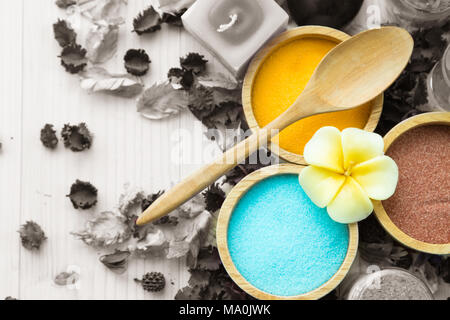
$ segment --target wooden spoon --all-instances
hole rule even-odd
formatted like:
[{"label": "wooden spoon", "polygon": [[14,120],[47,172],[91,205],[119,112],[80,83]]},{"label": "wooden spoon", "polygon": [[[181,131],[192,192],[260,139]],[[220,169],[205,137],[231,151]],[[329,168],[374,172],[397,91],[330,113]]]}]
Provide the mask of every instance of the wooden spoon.
[{"label": "wooden spoon", "polygon": [[137,225],[142,225],[157,219],[172,211],[203,190],[254,152],[265,145],[284,128],[304,118],[319,114],[347,110],[357,107],[373,99],[388,88],[401,73],[406,66],[412,53],[414,43],[412,38],[406,30],[396,27],[384,27],[363,32],[338,45],[324,57],[303,92],[289,109],[264,128],[257,130],[248,138],[227,151],[212,163],[200,169],[178,184],[159,198],[146,210],[142,214],[137,221]]}]

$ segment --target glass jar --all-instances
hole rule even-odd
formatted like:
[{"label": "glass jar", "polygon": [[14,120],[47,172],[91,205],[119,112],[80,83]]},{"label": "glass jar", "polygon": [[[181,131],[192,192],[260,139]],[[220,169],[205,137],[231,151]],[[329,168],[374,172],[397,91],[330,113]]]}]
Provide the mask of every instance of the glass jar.
[{"label": "glass jar", "polygon": [[428,27],[434,25],[438,25],[447,21],[450,16],[450,0],[396,0],[392,1],[387,1],[386,5],[392,22],[406,28],[411,27]]},{"label": "glass jar", "polygon": [[434,67],[430,73],[427,80],[427,87],[428,91],[429,105],[432,110],[439,111],[450,111],[450,46],[448,46],[442,58]]},{"label": "glass jar", "polygon": [[434,300],[432,293],[426,284],[421,280],[406,270],[397,268],[388,268],[361,276],[354,282],[349,291],[347,298],[349,300]]}]

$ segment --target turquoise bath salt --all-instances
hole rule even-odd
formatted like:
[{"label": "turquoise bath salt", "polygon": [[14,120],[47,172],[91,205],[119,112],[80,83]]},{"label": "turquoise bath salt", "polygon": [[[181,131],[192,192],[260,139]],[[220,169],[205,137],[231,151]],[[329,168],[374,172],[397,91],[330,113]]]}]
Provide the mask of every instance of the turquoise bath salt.
[{"label": "turquoise bath salt", "polygon": [[233,262],[238,270],[245,279],[255,287],[267,293],[280,296],[294,296],[309,292],[319,287],[326,282],[338,271],[346,256],[349,243],[349,233],[347,225],[336,223],[328,215],[325,209],[316,207],[304,192],[298,182],[298,175],[289,174],[270,177],[256,184],[240,199],[231,216],[227,233],[229,251]]}]

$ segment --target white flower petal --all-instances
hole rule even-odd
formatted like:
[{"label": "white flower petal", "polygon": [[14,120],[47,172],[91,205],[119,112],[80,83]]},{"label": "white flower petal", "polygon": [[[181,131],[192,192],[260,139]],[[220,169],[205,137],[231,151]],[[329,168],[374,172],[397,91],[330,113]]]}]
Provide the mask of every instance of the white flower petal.
[{"label": "white flower petal", "polygon": [[398,180],[398,168],[394,160],[387,156],[380,156],[362,163],[354,167],[352,171],[352,176],[365,191],[370,198],[377,200],[384,200],[390,197],[394,194]]},{"label": "white flower petal", "polygon": [[300,172],[299,179],[300,184],[305,192],[315,205],[322,208],[326,207],[334,198],[346,180],[344,175],[333,172],[325,169],[312,166],[309,166]]},{"label": "white flower petal", "polygon": [[327,169],[339,173],[344,173],[343,164],[343,158],[341,140],[341,133],[336,127],[323,127],[317,131],[312,138],[306,145],[304,149],[304,157],[306,162],[311,165]]},{"label": "white flower petal", "polygon": [[373,204],[365,192],[357,182],[352,177],[347,177],[345,184],[332,202],[327,206],[327,211],[331,218],[337,222],[342,223],[352,223],[360,221],[368,217],[373,212]]},{"label": "white flower petal", "polygon": [[358,164],[384,154],[384,141],[380,135],[355,128],[347,128],[342,131],[342,138],[343,158],[344,168],[347,169],[352,165]]}]

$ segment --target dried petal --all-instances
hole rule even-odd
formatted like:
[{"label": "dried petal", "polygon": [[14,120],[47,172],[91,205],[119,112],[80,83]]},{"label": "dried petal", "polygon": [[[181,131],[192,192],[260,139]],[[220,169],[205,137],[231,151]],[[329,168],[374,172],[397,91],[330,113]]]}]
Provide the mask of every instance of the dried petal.
[{"label": "dried petal", "polygon": [[135,216],[138,211],[140,212],[139,208],[142,202],[145,198],[144,192],[138,188],[134,188],[127,186],[124,193],[121,194],[119,200],[119,206],[118,208],[120,213],[125,217],[130,217]]},{"label": "dried petal", "polygon": [[204,197],[200,194],[198,194],[195,196],[189,201],[180,206],[178,212],[179,210],[179,216],[183,218],[190,219],[194,218],[206,210],[206,205]]},{"label": "dried petal", "polygon": [[192,71],[195,74],[199,74],[205,71],[206,69],[206,62],[207,64],[208,60],[204,59],[204,56],[197,53],[189,53],[184,57],[180,58],[180,64],[182,68]]},{"label": "dried petal", "polygon": [[127,51],[127,52],[124,58],[125,66],[127,72],[133,75],[138,76],[143,76],[148,72],[151,61],[145,50],[141,49],[131,49]]},{"label": "dried petal", "polygon": [[146,257],[164,256],[169,259],[174,259],[189,255],[196,258],[200,247],[206,235],[210,225],[211,216],[207,211],[203,210],[200,214],[196,215],[192,218],[182,218],[180,215],[178,216],[179,222],[176,226],[156,226],[152,224],[145,239],[136,243],[135,246],[130,248],[135,251],[138,255]]},{"label": "dried petal", "polygon": [[87,36],[86,44],[86,48],[88,53],[87,57],[91,62],[96,64],[105,62],[112,58],[115,54],[117,50],[118,37],[119,31],[119,25],[115,24],[95,24],[90,30]]},{"label": "dried petal", "polygon": [[219,73],[210,73],[207,75],[202,76],[198,77],[198,83],[203,86],[209,88],[220,88],[230,90],[234,90],[239,89],[240,85],[238,81],[234,78],[223,73],[217,72]]},{"label": "dried petal", "polygon": [[168,73],[168,78],[174,89],[182,89],[187,90],[191,89],[191,88],[194,83],[194,76],[192,72],[192,71],[187,70],[179,68],[171,68]]},{"label": "dried petal", "polygon": [[84,242],[88,245],[96,247],[108,247],[113,245],[122,243],[129,239],[131,235],[131,231],[127,223],[126,218],[113,212],[102,212],[93,220],[86,223],[85,229],[79,232],[73,232],[72,234]]},{"label": "dried petal", "polygon": [[53,25],[54,35],[54,37],[61,47],[65,47],[72,44],[76,44],[77,33],[76,35],[76,33],[68,23],[67,21],[61,19],[57,19],[59,20]]},{"label": "dried petal", "polygon": [[78,2],[75,0],[56,0],[55,3],[58,7],[62,9],[66,9],[71,6],[76,4]]},{"label": "dried petal", "polygon": [[44,232],[40,226],[36,223],[32,221],[27,221],[26,224],[22,225],[19,231],[22,245],[29,250],[35,250],[33,249],[39,250],[41,245],[43,241],[47,239]]},{"label": "dried petal", "polygon": [[46,124],[43,129],[41,129],[40,139],[44,146],[50,149],[55,149],[58,143],[58,139],[56,135],[56,131],[54,129],[53,125],[50,124]]},{"label": "dried petal", "polygon": [[147,33],[152,33],[161,29],[161,22],[159,14],[156,12],[152,6],[142,12],[134,19],[133,24],[134,29],[133,31],[140,35]]},{"label": "dried petal", "polygon": [[59,274],[54,278],[54,282],[56,285],[63,286],[72,285],[78,282],[80,276],[77,272],[73,271],[71,272],[63,272]]},{"label": "dried petal", "polygon": [[75,74],[83,70],[87,65],[87,60],[86,55],[87,51],[79,45],[75,44],[70,44],[63,48],[60,56],[62,65],[66,70],[66,71],[70,73]]},{"label": "dried petal", "polygon": [[64,143],[65,147],[70,149],[75,152],[80,152],[90,148],[92,144],[93,138],[85,123],[80,123],[78,126],[74,125],[66,124],[63,128],[61,133]]},{"label": "dried petal", "polygon": [[96,205],[97,201],[98,190],[91,183],[78,180],[71,186],[70,193],[67,197],[69,197],[75,209],[89,209]]},{"label": "dried petal", "polygon": [[154,225],[163,225],[172,226],[176,226],[178,223],[179,222],[178,217],[174,216],[166,215],[153,222]]},{"label": "dried petal", "polygon": [[127,270],[128,264],[128,260],[131,254],[129,251],[121,251],[116,249],[115,253],[100,256],[99,260],[108,268],[112,271],[118,274],[122,274]]},{"label": "dried petal", "polygon": [[96,23],[100,21],[105,21],[110,24],[119,24],[124,22],[123,16],[124,14],[123,9],[125,4],[127,4],[127,0],[97,0],[93,1],[89,0],[85,1],[79,5],[81,13],[92,22]]},{"label": "dried petal", "polygon": [[81,80],[81,87],[91,93],[100,92],[126,98],[130,98],[135,96],[142,92],[143,88],[143,84],[137,81],[131,76],[126,74],[120,75],[113,75],[103,68],[99,67],[93,67],[80,74]]},{"label": "dried petal", "polygon": [[141,113],[142,116],[152,120],[157,120],[169,117],[177,114],[181,111],[186,109],[188,104],[188,96],[186,92],[182,90],[176,90],[168,83],[167,82],[160,84],[156,83],[151,87],[145,90],[143,94],[139,99],[137,105],[137,111]]},{"label": "dried petal", "polygon": [[175,13],[163,13],[161,18],[161,22],[164,23],[172,25],[178,27],[182,27],[183,25],[181,17],[187,10],[188,9],[183,9]]}]

